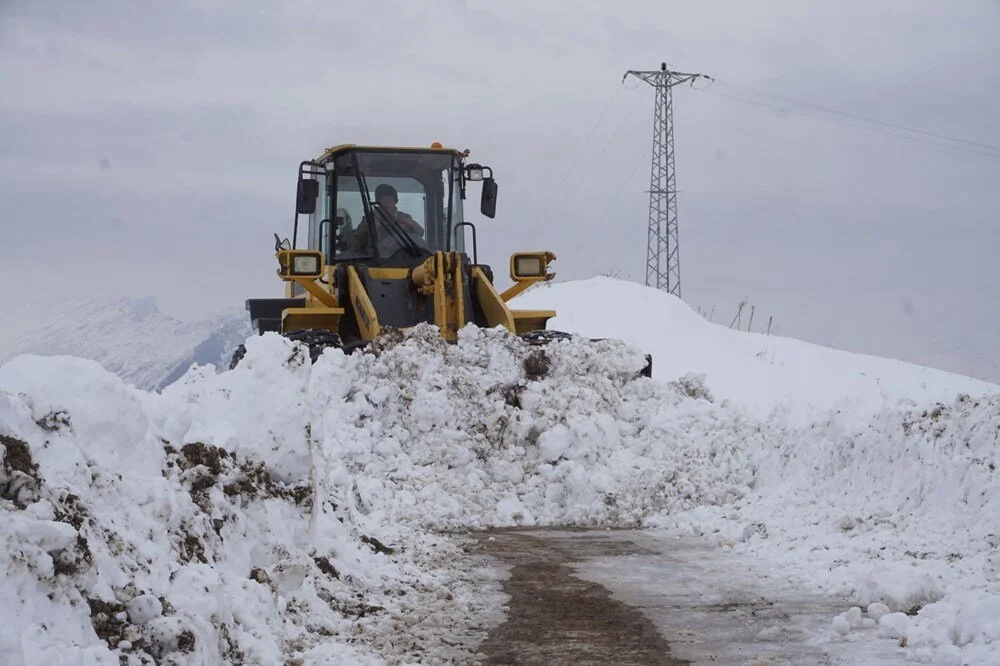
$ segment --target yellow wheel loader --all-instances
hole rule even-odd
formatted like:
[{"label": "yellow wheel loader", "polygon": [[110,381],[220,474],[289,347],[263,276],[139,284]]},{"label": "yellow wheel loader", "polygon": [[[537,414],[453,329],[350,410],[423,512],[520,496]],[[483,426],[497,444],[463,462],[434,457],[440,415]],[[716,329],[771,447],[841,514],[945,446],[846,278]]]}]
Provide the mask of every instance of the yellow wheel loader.
[{"label": "yellow wheel loader", "polygon": [[[314,361],[326,347],[340,347],[349,353],[366,345],[387,328],[403,329],[422,323],[435,324],[446,341],[456,341],[459,329],[470,323],[483,327],[503,326],[531,344],[542,345],[568,334],[544,330],[555,311],[511,309],[507,302],[534,284],[554,278],[548,267],[556,256],[548,251],[514,253],[510,259],[511,288],[498,292],[491,267],[478,262],[475,225],[464,220],[463,208],[471,183],[481,183],[480,212],[488,218],[495,218],[498,187],[490,167],[468,162],[469,153],[433,144],[427,148],[338,145],[299,165],[295,214],[291,241],[274,236],[279,278],[285,282],[285,298],[250,299],[245,303],[256,333],[275,332],[307,344]],[[236,367],[246,350],[241,346],[235,353],[230,367]],[[652,375],[649,358],[644,375]],[[466,245],[466,236],[471,236],[471,248]]]}]

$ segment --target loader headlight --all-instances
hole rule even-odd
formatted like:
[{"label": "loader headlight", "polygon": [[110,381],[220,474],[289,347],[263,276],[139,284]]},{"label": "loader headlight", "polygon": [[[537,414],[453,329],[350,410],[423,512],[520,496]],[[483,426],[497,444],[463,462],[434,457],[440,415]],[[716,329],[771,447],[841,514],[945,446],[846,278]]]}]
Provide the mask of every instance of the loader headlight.
[{"label": "loader headlight", "polygon": [[525,257],[517,257],[515,260],[515,273],[520,277],[537,277],[545,274],[542,259],[534,256],[527,256]]},{"label": "loader headlight", "polygon": [[277,254],[279,265],[279,272],[282,277],[287,278],[299,277],[304,278],[317,278],[322,274],[323,264],[322,253],[314,250],[280,250]]},{"label": "loader headlight", "polygon": [[554,254],[547,252],[533,252],[531,253],[516,253],[511,256],[511,278],[516,281],[547,279],[551,276],[548,272],[548,263],[556,258]]},{"label": "loader headlight", "polygon": [[299,255],[294,257],[293,256],[291,273],[294,275],[308,275],[320,273],[320,258],[315,255]]},{"label": "loader headlight", "polygon": [[485,166],[478,164],[470,164],[465,167],[465,177],[467,181],[482,181],[488,178],[492,178],[493,174],[491,167]]}]

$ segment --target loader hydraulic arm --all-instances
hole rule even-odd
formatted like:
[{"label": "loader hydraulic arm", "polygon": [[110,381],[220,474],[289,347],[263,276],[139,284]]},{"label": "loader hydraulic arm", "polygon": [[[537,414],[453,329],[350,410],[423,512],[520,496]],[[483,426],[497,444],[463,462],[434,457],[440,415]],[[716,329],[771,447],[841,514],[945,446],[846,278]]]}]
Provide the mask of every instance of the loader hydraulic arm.
[{"label": "loader hydraulic arm", "polygon": [[[278,275],[284,281],[300,285],[308,294],[306,307],[291,307],[283,310],[281,330],[286,331],[309,329],[326,329],[336,332],[345,310],[339,304],[333,293],[317,282],[323,276],[324,270],[322,253],[310,250],[279,249],[276,254],[279,264]],[[332,267],[326,267],[328,280],[332,281],[333,271]],[[308,304],[308,300],[314,299],[319,305]]]}]

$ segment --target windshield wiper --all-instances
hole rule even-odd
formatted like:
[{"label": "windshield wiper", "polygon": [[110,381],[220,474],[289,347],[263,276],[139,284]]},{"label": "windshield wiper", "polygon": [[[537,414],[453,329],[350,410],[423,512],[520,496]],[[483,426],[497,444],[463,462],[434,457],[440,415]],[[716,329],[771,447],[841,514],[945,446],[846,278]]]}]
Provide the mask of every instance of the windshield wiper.
[{"label": "windshield wiper", "polygon": [[[414,256],[421,256],[420,248],[408,235],[398,222],[390,217],[378,204],[371,204],[370,194],[365,177],[360,167],[356,154],[352,154],[352,160],[361,192],[366,216],[371,215],[372,221],[377,223],[374,212],[377,208],[379,215],[383,220],[385,228],[389,230],[400,244]],[[377,250],[378,243],[377,238],[372,238],[373,248]]]},{"label": "windshield wiper", "polygon": [[376,202],[372,207],[373,210],[378,212],[379,215],[397,239],[402,241],[402,244],[416,256],[420,255],[420,248],[418,244],[410,238],[409,233],[401,226],[400,222],[394,219]]}]

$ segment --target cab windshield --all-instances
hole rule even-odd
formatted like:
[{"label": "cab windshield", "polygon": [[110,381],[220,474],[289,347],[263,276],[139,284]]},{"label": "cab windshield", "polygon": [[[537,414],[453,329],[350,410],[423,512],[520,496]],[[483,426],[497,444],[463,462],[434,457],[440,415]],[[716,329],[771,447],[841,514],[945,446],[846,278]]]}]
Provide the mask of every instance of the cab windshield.
[{"label": "cab windshield", "polygon": [[460,181],[461,164],[457,155],[438,151],[432,152],[378,150],[366,151],[357,150],[337,155],[327,185],[328,197],[324,207],[334,214],[325,216],[333,222],[316,226],[316,243],[332,261],[357,260],[385,261],[396,255],[411,257],[424,255],[436,251],[464,251],[463,234],[455,232],[455,226],[463,221]]}]

